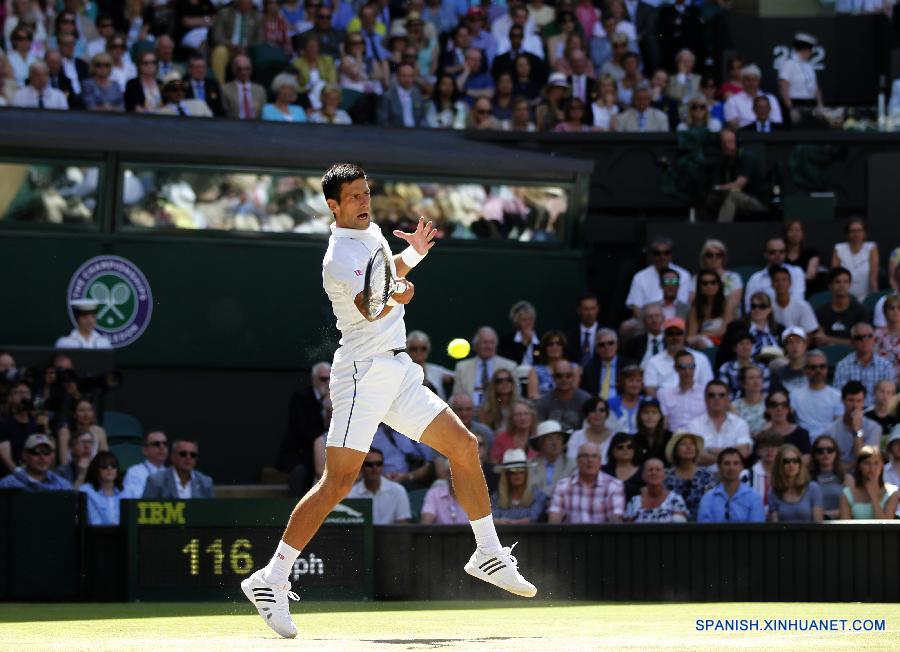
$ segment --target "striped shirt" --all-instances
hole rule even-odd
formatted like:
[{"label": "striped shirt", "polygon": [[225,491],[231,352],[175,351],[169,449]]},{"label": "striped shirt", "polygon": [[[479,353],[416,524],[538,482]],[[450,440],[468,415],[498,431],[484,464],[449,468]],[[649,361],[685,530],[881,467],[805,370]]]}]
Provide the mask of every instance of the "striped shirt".
[{"label": "striped shirt", "polygon": [[623,516],[625,507],[625,495],[623,482],[605,473],[599,472],[593,484],[587,485],[580,481],[578,474],[560,480],[556,485],[548,512],[564,513],[566,524],[597,524],[607,522],[612,515]]}]

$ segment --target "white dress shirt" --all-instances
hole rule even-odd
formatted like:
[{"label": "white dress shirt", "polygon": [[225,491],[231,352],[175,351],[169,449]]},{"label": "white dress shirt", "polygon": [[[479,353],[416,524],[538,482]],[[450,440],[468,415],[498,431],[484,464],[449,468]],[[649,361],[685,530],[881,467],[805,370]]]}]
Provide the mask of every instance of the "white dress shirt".
[{"label": "white dress shirt", "polygon": [[[752,295],[758,292],[765,292],[772,300],[774,305],[774,291],[772,287],[768,266],[752,274],[747,283],[744,295],[745,310],[748,315],[750,311],[750,304]],[[791,286],[790,293],[792,297],[800,301],[804,300],[804,296],[806,287],[805,273],[802,269],[796,266],[788,264],[782,265],[787,269],[791,277]]]},{"label": "white dress shirt", "polygon": [[389,525],[402,520],[407,520],[411,518],[410,503],[408,495],[403,486],[382,476],[377,492],[373,492],[367,488],[364,481],[360,481],[353,485],[347,498],[368,498],[372,500],[372,513],[373,523],[377,525]]},{"label": "white dress shirt", "polygon": [[39,92],[34,87],[29,85],[18,90],[13,97],[11,106],[23,108],[36,108],[41,107],[41,102],[44,109],[63,110],[68,110],[68,103],[64,93],[49,86]]},{"label": "white dress shirt", "polygon": [[86,340],[76,328],[71,331],[69,335],[61,337],[55,343],[55,348],[66,349],[108,349],[112,348],[110,340],[94,330]]},{"label": "white dress shirt", "polygon": [[151,463],[146,459],[142,463],[129,467],[123,479],[123,498],[141,498],[145,488],[147,477],[164,469],[164,465],[156,466]]},{"label": "white dress shirt", "polygon": [[[65,74],[72,84],[73,92],[77,95],[81,93],[81,88],[80,81],[75,63],[75,58],[69,58],[61,57],[62,66]],[[120,85],[124,90],[124,83]]]},{"label": "white dress shirt", "polygon": [[[659,274],[655,266],[651,265],[636,273],[633,278],[628,295],[625,302],[627,306],[634,306],[641,308],[650,303],[662,301],[662,292]],[[678,273],[680,277],[680,283],[677,300],[685,303],[689,303],[691,287],[690,282],[691,276],[688,271],[675,264],[667,266]]]},{"label": "white dress shirt", "polygon": [[807,334],[819,329],[819,324],[811,305],[805,300],[790,296],[788,306],[782,307],[778,304],[777,300],[773,300],[772,304],[773,308],[773,314],[775,321],[785,327],[798,326]]},{"label": "white dress shirt", "polygon": [[396,90],[402,109],[403,121],[404,127],[415,127],[415,120],[413,112],[413,106],[411,90],[408,90],[398,85]]},{"label": "white dress shirt", "polygon": [[[687,426],[688,431],[702,436],[704,440],[704,448],[710,448],[723,449],[729,447],[737,447],[741,445],[746,445],[752,448],[753,444],[747,422],[735,414],[728,412],[721,428],[717,429],[706,412],[689,422]],[[716,464],[707,466],[710,471],[717,471]]]},{"label": "white dress shirt", "polygon": [[[727,122],[737,119],[739,127],[743,127],[757,120],[753,109],[753,102],[755,98],[743,91],[732,96],[725,102],[724,109],[725,118]],[[783,121],[780,106],[774,95],[765,93],[769,100],[771,108],[770,119],[773,123],[782,123]]]},{"label": "white dress shirt", "polygon": [[192,499],[192,488],[191,477],[186,485],[182,485],[180,478],[173,467],[170,472],[173,474],[178,499]]},{"label": "white dress shirt", "polygon": [[[674,358],[664,349],[658,354],[650,358],[644,369],[644,386],[660,388],[678,386],[678,376],[674,367]],[[709,360],[704,353],[685,346],[686,351],[692,353],[696,367],[694,376],[695,384],[705,388],[706,384],[714,378]]]},{"label": "white dress shirt", "polygon": [[[656,335],[646,334],[647,346],[643,357],[640,362],[641,369],[644,369],[648,361],[655,355],[663,351],[665,347],[664,342],[664,337],[662,333]],[[657,342],[656,350],[654,353],[654,342]]]},{"label": "white dress shirt", "polygon": [[673,432],[684,427],[694,419],[705,413],[706,409],[705,400],[705,387],[695,382],[689,390],[685,392],[681,390],[680,386],[664,387],[659,390],[657,397],[660,403],[661,410],[667,420],[667,429]]}]

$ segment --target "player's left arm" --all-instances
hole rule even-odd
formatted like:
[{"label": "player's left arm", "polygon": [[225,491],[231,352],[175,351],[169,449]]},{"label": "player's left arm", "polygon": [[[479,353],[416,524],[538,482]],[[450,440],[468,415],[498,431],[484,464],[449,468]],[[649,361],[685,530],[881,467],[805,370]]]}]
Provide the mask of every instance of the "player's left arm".
[{"label": "player's left arm", "polygon": [[407,242],[412,252],[406,251],[394,256],[393,258],[399,278],[406,277],[411,270],[428,252],[436,243],[434,239],[437,233],[432,221],[426,221],[424,217],[420,217],[416,229],[412,234],[397,230],[392,231],[395,236]]}]

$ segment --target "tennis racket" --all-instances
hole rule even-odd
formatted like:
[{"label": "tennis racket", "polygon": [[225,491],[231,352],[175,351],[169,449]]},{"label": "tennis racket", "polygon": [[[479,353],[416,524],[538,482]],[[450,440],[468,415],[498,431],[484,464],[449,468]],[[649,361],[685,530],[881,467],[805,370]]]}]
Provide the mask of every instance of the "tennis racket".
[{"label": "tennis racket", "polygon": [[372,253],[366,267],[363,295],[363,308],[371,319],[375,319],[383,313],[392,294],[405,291],[406,286],[402,281],[398,281],[393,275],[390,256],[383,246],[378,246]]}]

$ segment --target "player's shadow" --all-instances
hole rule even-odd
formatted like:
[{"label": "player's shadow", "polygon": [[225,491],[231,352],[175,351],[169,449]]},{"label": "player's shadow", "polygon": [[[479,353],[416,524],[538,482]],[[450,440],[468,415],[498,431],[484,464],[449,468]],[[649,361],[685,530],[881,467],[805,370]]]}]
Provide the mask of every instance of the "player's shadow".
[{"label": "player's shadow", "polygon": [[480,643],[499,642],[507,642],[531,640],[538,637],[504,637],[482,637],[450,638],[414,638],[392,639],[360,639],[360,642],[365,643],[392,645],[421,645],[430,647],[435,649],[452,646],[461,643],[469,645]]}]

